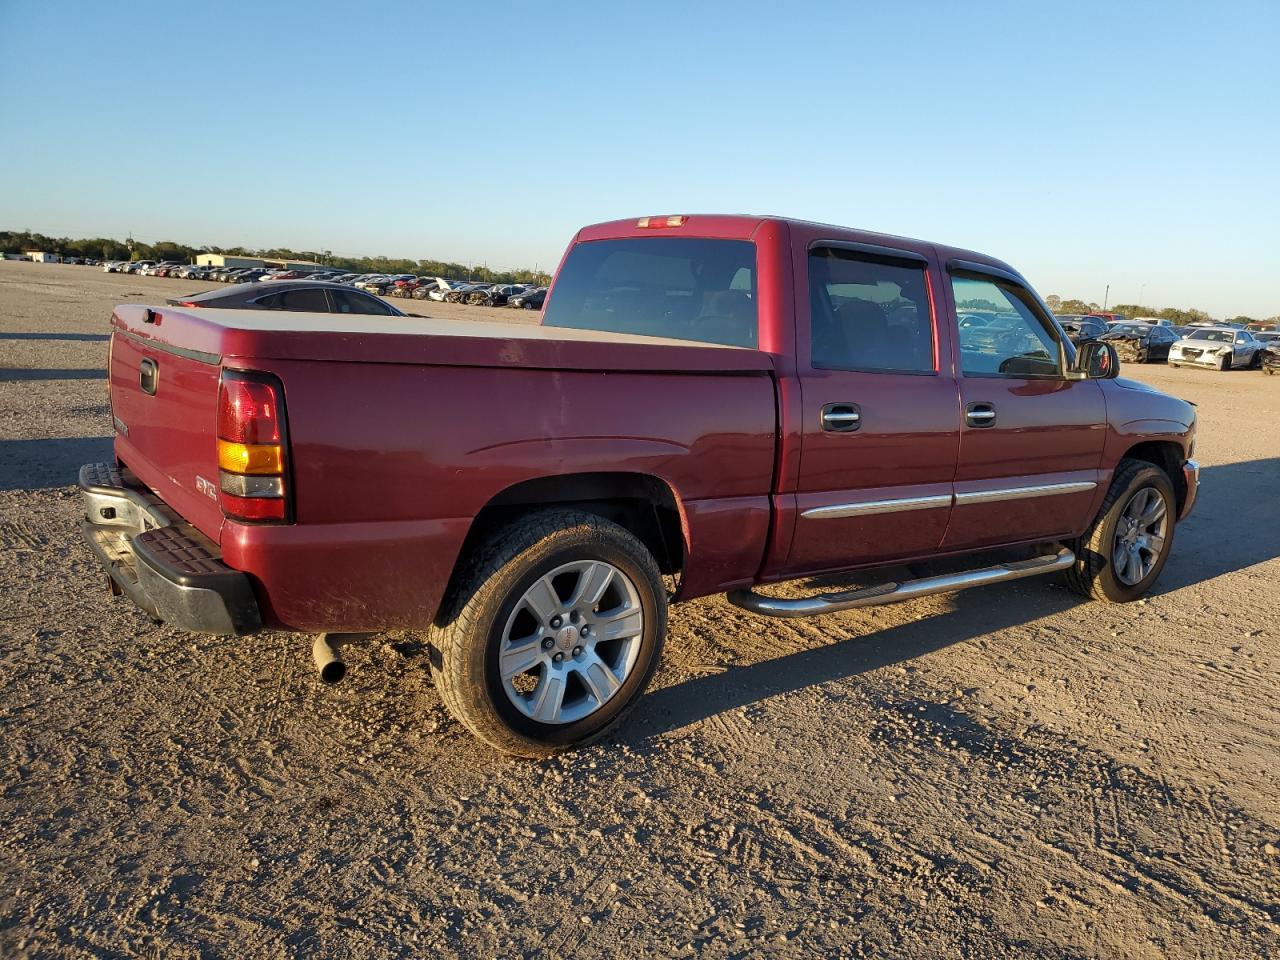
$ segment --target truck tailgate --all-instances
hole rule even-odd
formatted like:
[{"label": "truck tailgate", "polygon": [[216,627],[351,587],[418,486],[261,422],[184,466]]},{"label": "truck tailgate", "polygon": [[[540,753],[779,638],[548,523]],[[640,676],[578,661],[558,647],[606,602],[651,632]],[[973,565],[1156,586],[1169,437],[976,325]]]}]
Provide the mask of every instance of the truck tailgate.
[{"label": "truck tailgate", "polygon": [[118,458],[177,512],[216,543],[223,520],[217,497],[218,471],[216,437],[217,402],[220,371],[219,357],[181,346],[178,329],[144,328],[147,307],[119,306],[114,314],[110,354],[109,384]]}]

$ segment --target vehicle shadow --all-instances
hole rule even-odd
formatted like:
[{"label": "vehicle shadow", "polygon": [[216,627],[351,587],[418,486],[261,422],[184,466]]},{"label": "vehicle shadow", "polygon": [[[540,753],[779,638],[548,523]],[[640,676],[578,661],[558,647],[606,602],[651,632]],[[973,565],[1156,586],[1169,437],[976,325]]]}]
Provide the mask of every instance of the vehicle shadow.
[{"label": "vehicle shadow", "polygon": [[104,334],[45,332],[10,332],[0,331],[0,340],[48,340],[93,342],[108,341],[110,334]]},{"label": "vehicle shadow", "polygon": [[0,368],[0,382],[12,382],[53,380],[107,379],[107,369],[64,368],[60,369],[40,368]]},{"label": "vehicle shadow", "polygon": [[[1033,579],[954,594],[953,612],[851,638],[833,617],[832,643],[673,684],[642,697],[632,720],[617,737],[636,747],[652,738],[752,703],[812,686],[845,679],[924,656],[933,651],[1062,612],[1087,601],[1064,589],[1049,589],[1049,582],[1061,583],[1060,578]],[[1269,511],[1245,524],[1239,522],[1240,503],[1267,504],[1280,480],[1280,457],[1202,468],[1199,497],[1193,514],[1178,528],[1174,549],[1154,592],[1165,593],[1280,557],[1280,511]],[[758,620],[761,632],[771,629],[768,619]]]},{"label": "vehicle shadow", "polygon": [[31,440],[0,440],[0,491],[50,489],[76,484],[79,467],[85,463],[111,460],[113,455],[113,439],[109,435],[100,437],[54,438]]},{"label": "vehicle shadow", "polygon": [[1160,594],[1280,557],[1280,512],[1270,507],[1280,488],[1280,457],[1203,467],[1198,497],[1192,515],[1176,529],[1173,551],[1154,591]]},{"label": "vehicle shadow", "polygon": [[[1048,577],[1039,585],[1033,580],[955,593],[953,612],[895,626],[870,634],[849,636],[846,628],[833,623],[830,643],[711,675],[687,680],[647,694],[637,704],[631,720],[618,735],[620,740],[638,748],[647,740],[740,707],[821,684],[848,679],[892,665],[911,661],[941,648],[976,639],[996,631],[1060,613],[1087,601],[1067,591],[1047,589]],[[760,629],[767,632],[770,622],[760,617]]]}]

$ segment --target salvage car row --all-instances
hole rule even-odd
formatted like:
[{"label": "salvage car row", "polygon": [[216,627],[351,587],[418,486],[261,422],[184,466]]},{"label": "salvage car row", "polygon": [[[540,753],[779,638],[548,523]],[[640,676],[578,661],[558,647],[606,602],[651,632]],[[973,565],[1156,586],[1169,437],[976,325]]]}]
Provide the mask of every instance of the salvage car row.
[{"label": "salvage car row", "polygon": [[217,267],[142,260],[129,262],[107,261],[102,264],[102,271],[229,283],[251,283],[285,281],[316,281],[350,286],[374,295],[486,306],[505,306],[541,310],[548,288],[534,284],[508,284],[475,282],[407,274],[360,274],[336,270],[307,271],[258,267]]},{"label": "salvage car row", "polygon": [[1159,322],[1123,321],[1106,324],[1099,318],[1086,316],[1060,316],[1056,318],[1074,344],[1096,339],[1111,343],[1121,361],[1134,363],[1165,362],[1176,367],[1185,365],[1204,366],[1224,370],[1236,368],[1261,369],[1273,374],[1280,366],[1280,331],[1272,329],[1255,331],[1234,323],[1199,324],[1177,327],[1167,321]]}]

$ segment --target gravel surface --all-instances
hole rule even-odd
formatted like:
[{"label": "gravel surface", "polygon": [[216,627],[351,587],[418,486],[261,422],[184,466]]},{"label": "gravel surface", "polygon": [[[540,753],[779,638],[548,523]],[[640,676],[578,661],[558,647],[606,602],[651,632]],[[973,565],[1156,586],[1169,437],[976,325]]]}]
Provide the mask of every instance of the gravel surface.
[{"label": "gravel surface", "polygon": [[[1280,380],[1257,373],[1127,367],[1125,372],[1199,404],[1203,491],[1153,596],[1132,606],[1088,604],[1047,578],[806,621],[759,620],[715,598],[673,608],[666,660],[651,691],[613,739],[546,764],[507,760],[480,747],[444,713],[418,636],[390,633],[349,651],[350,679],[333,689],[316,682],[305,637],[273,632],[246,639],[207,639],[156,626],[124,600],[108,600],[101,572],[78,538],[77,466],[111,455],[104,378],[107,320],[114,302],[156,302],[209,284],[104,274],[95,268],[0,262],[0,705],[5,771],[0,817],[0,956],[568,956],[1255,957],[1280,955],[1280,659]],[[492,317],[492,312],[413,303],[415,312]]]}]

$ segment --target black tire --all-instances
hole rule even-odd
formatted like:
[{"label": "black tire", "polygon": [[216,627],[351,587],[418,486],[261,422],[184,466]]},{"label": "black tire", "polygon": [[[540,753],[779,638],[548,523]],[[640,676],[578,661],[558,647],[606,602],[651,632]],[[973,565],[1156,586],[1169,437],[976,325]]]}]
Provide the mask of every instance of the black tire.
[{"label": "black tire", "polygon": [[[1172,482],[1164,471],[1150,463],[1126,458],[1120,461],[1107,494],[1091,526],[1080,539],[1071,545],[1076,554],[1076,562],[1066,573],[1067,584],[1076,592],[1086,597],[1106,602],[1131,602],[1144,596],[1157,580],[1173,546],[1176,523],[1176,497]],[[1148,575],[1134,585],[1124,584],[1115,573],[1112,558],[1117,526],[1124,509],[1134,495],[1145,487],[1154,487],[1163,495],[1166,507],[1165,542]]]},{"label": "black tire", "polygon": [[1232,358],[1230,353],[1221,356],[1219,362],[1218,369],[1221,371],[1227,371],[1231,369],[1232,363]]},{"label": "black tire", "polygon": [[1251,358],[1248,369],[1260,369],[1262,365],[1261,351],[1255,351]]},{"label": "black tire", "polygon": [[[532,758],[546,757],[591,742],[613,730],[647,687],[660,658],[666,630],[667,601],[657,562],[638,538],[622,527],[590,513],[555,508],[535,513],[499,531],[466,563],[429,634],[433,672],[443,702],[455,718],[475,736],[503,753]],[[558,724],[539,723],[515,708],[504,689],[497,662],[506,624],[527,590],[545,574],[575,560],[602,560],[622,571],[635,586],[644,618],[637,657],[620,688],[595,711],[573,722]]]}]

